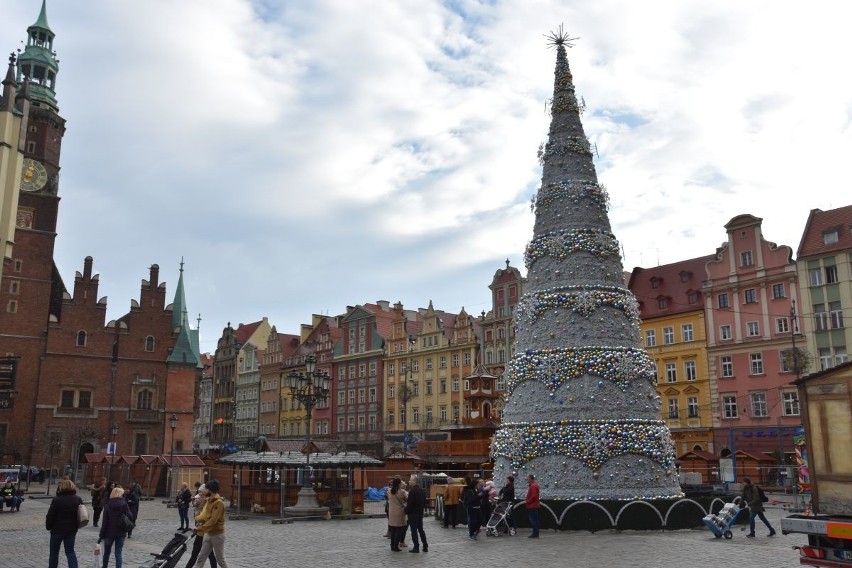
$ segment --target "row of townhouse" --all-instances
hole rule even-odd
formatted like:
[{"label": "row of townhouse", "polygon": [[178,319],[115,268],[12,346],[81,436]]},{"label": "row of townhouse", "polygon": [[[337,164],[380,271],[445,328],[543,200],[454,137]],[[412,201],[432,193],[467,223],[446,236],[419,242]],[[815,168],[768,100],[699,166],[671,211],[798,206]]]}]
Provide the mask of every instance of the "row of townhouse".
[{"label": "row of townhouse", "polygon": [[[428,442],[435,442],[434,452],[441,451],[440,443],[455,440],[480,440],[478,460],[499,422],[504,396],[503,372],[513,350],[512,312],[522,294],[525,280],[507,259],[505,269],[497,270],[490,285],[491,309],[475,316],[462,309],[456,314],[435,309],[430,301],[428,307],[412,311],[386,301],[349,306],[344,314],[333,316],[314,315],[310,324],[303,324],[298,334],[281,333],[266,320],[232,327],[229,323],[218,341],[216,353],[207,362],[199,384],[193,446],[197,449],[249,447],[262,438],[304,440],[308,427],[314,441],[378,455],[409,447],[417,440],[419,453],[427,453]],[[328,376],[329,395],[311,408],[310,426],[305,406],[292,395],[289,376],[308,374],[308,366],[313,377]]]},{"label": "row of townhouse", "polygon": [[[291,396],[288,375],[305,373],[308,356],[315,357],[317,370],[329,376],[330,396],[313,410],[310,427],[313,438],[378,455],[406,446],[407,440],[419,439],[418,453],[445,453],[441,442],[479,440],[470,457],[487,455],[487,440],[499,424],[505,392],[502,372],[514,349],[512,312],[524,290],[525,278],[508,262],[491,280],[491,309],[478,315],[447,313],[430,306],[415,311],[385,301],[349,306],[341,316],[316,316],[296,334],[282,334],[266,320],[225,330],[201,384],[194,442],[196,449],[249,443],[259,437],[304,439],[307,429],[305,408]],[[851,332],[844,326],[843,311],[852,305],[852,210],[852,206],[827,211],[811,210],[795,261],[791,247],[770,242],[762,234],[762,219],[740,214],[725,225],[728,240],[712,254],[652,268],[634,268],[627,284],[640,303],[643,343],[657,365],[662,415],[672,431],[678,456],[693,451],[719,453],[726,449],[791,458],[793,432],[801,425],[794,352],[811,365],[798,374],[825,369],[846,361]]]},{"label": "row of townhouse", "polygon": [[852,206],[826,211],[811,211],[794,261],[792,248],[767,241],[761,232],[762,219],[749,215],[739,215],[726,224],[727,240],[714,254],[651,268],[635,268],[628,284],[640,303],[643,343],[658,367],[658,388],[663,416],[672,432],[678,456],[691,452],[747,451],[755,455],[771,454],[790,463],[794,453],[793,434],[801,424],[800,405],[795,384],[796,376],[830,368],[848,360],[847,347],[852,341],[852,331],[844,325],[843,312],[852,306]]}]

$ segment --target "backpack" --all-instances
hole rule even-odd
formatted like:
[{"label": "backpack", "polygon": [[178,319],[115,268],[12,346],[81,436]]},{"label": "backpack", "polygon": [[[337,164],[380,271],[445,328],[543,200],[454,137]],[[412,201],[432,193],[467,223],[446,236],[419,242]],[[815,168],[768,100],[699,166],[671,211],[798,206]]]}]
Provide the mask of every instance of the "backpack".
[{"label": "backpack", "polygon": [[760,500],[765,503],[769,501],[768,497],[766,495],[763,490],[760,486],[757,486],[757,489]]}]

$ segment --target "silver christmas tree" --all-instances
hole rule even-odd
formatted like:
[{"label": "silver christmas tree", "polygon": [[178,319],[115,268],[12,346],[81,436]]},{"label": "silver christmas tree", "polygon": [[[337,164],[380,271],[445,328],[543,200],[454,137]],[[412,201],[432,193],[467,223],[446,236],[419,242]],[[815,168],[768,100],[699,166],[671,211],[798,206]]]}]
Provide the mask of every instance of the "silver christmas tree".
[{"label": "silver christmas tree", "polygon": [[547,37],[557,53],[549,139],[538,151],[543,168],[542,185],[534,200],[535,221],[533,237],[525,253],[529,282],[515,314],[517,349],[506,370],[508,395],[501,428],[495,435],[492,447],[496,476],[515,475],[520,496],[526,492],[528,473],[537,476],[543,499],[624,500],[674,498],[682,496],[675,470],[674,446],[669,431],[660,414],[660,400],[655,390],[656,368],[640,344],[638,302],[625,286],[618,242],[612,233],[608,216],[609,199],[605,188],[598,183],[589,142],[583,129],[566,52],[572,41],[560,28]]}]

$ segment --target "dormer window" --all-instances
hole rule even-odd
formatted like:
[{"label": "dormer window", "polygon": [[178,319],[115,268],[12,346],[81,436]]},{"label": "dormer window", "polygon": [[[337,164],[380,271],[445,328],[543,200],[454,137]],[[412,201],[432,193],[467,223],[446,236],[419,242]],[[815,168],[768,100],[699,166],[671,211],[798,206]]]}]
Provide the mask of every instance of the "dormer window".
[{"label": "dormer window", "polygon": [[662,279],[656,277],[652,277],[650,281],[651,283],[651,287],[654,289],[660,288],[659,287],[662,281]]},{"label": "dormer window", "polygon": [[682,283],[686,283],[691,279],[692,275],[692,273],[688,271],[683,271],[681,272],[680,273],[680,280]]},{"label": "dormer window", "polygon": [[658,298],[658,305],[659,309],[667,309],[669,304],[669,301],[667,297],[662,297]]},{"label": "dormer window", "polygon": [[839,231],[835,229],[835,230],[825,232],[822,236],[824,245],[837,243],[839,239]]}]

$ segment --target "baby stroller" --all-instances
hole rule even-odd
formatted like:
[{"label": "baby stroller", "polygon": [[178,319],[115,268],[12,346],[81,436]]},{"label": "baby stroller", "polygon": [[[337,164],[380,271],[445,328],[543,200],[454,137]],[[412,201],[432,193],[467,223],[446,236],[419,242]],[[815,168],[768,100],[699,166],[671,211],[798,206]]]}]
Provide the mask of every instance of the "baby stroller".
[{"label": "baby stroller", "polygon": [[486,525],[486,536],[499,536],[501,532],[514,536],[516,532],[515,528],[509,525],[508,516],[511,512],[512,503],[509,501],[502,501],[497,503]]},{"label": "baby stroller", "polygon": [[175,533],[174,537],[167,543],[160,553],[150,553],[154,558],[140,565],[140,568],[174,568],[186,550],[188,540],[194,536],[194,532],[189,532],[189,534]]}]

